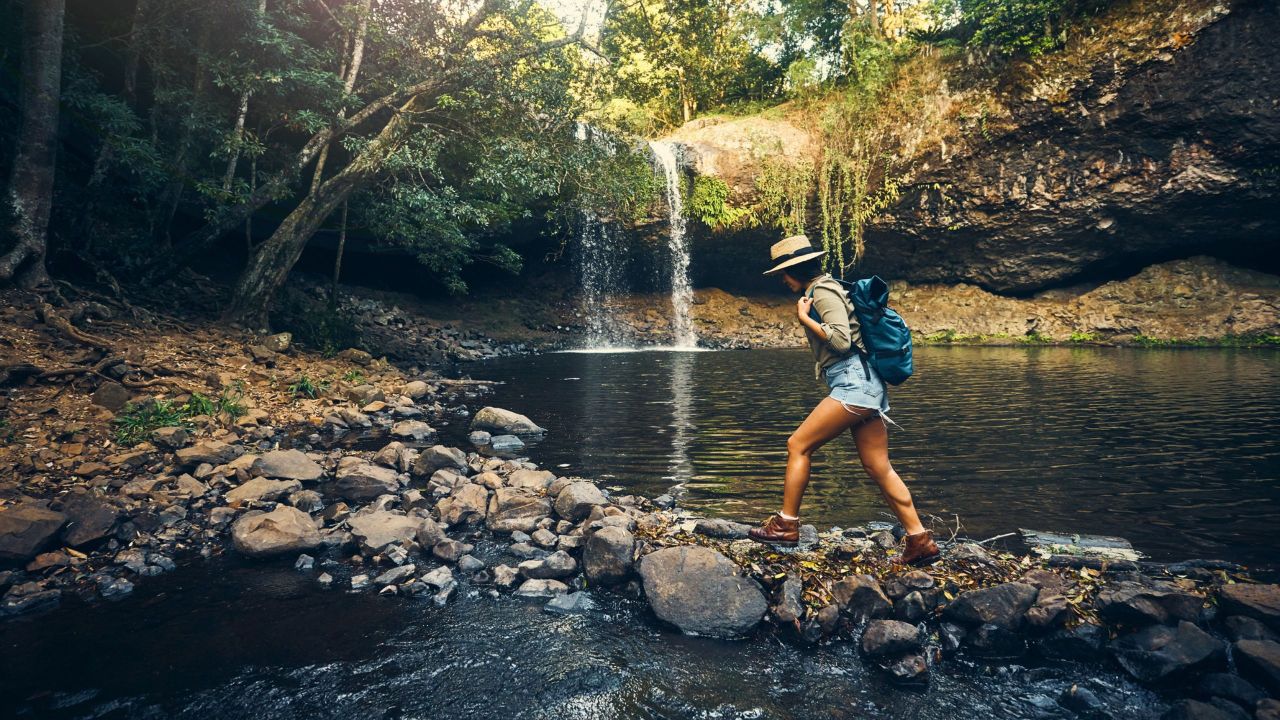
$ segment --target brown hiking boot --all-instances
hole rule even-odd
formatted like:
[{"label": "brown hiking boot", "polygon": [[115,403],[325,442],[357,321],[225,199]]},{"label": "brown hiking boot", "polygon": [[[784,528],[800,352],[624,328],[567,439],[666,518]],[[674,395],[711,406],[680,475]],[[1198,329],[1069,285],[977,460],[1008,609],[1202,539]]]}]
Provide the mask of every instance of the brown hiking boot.
[{"label": "brown hiking boot", "polygon": [[920,533],[906,535],[904,548],[900,555],[892,559],[892,564],[896,567],[917,566],[932,563],[940,558],[940,551],[933,539],[930,531],[925,530]]},{"label": "brown hiking boot", "polygon": [[777,514],[773,514],[759,527],[748,530],[748,536],[752,539],[760,542],[785,546],[793,546],[798,543],[799,533],[799,519],[789,520],[783,518]]}]

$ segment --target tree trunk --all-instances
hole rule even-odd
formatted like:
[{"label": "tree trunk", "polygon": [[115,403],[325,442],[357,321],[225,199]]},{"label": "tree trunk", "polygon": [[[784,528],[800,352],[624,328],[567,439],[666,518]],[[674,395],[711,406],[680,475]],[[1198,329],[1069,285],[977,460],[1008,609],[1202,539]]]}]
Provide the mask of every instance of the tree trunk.
[{"label": "tree trunk", "polygon": [[336,310],[337,304],[338,286],[347,234],[348,212],[348,202],[344,200],[342,206],[339,238],[336,253],[329,302],[330,310]]},{"label": "tree trunk", "polygon": [[880,22],[877,11],[877,4],[876,0],[868,0],[868,10],[870,23],[873,36],[877,38],[881,37],[881,33]]},{"label": "tree trunk", "polygon": [[408,125],[406,118],[422,100],[415,96],[401,108],[373,141],[340,172],[319,185],[315,192],[308,194],[255,253],[236,284],[230,304],[223,319],[240,322],[254,329],[268,329],[267,315],[273,295],[283,283],[311,237],[337,206],[376,177],[382,170],[386,157],[395,149]]},{"label": "tree trunk", "polygon": [[0,261],[0,281],[12,280],[21,287],[32,289],[49,285],[45,261],[55,168],[60,96],[61,62],[65,7],[65,0],[30,0],[24,4],[24,42],[21,67],[23,80],[20,101],[21,125],[8,188],[8,199],[14,220],[10,230],[17,243]]},{"label": "tree trunk", "polygon": [[[241,92],[237,116],[233,131],[233,142],[228,160],[227,168],[224,175],[223,189],[224,193],[230,193],[240,155],[248,109],[252,91],[251,87],[247,87]],[[259,0],[257,10],[257,20],[265,23],[266,7],[266,0]]]}]

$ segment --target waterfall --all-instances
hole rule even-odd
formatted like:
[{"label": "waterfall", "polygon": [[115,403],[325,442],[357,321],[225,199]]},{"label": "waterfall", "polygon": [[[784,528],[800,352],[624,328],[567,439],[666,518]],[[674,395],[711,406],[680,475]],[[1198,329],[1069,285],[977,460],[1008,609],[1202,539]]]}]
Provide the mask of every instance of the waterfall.
[{"label": "waterfall", "polygon": [[[626,259],[624,249],[616,246],[617,234],[609,221],[600,217],[590,209],[584,209],[576,257],[576,268],[582,290],[579,300],[579,311],[586,321],[585,348],[600,349],[614,346],[620,341],[613,329],[617,325],[608,321],[611,315],[609,309],[614,297],[628,291],[625,282]],[[583,123],[577,125],[577,139],[581,142],[590,142],[604,147],[606,152],[612,152],[607,136]]]},{"label": "waterfall", "polygon": [[688,273],[690,256],[686,235],[686,220],[683,214],[683,202],[680,184],[680,176],[675,144],[668,142],[650,141],[649,145],[664,174],[669,215],[669,244],[671,259],[671,290],[673,345],[678,348],[694,348],[697,343],[690,316],[693,295]]}]

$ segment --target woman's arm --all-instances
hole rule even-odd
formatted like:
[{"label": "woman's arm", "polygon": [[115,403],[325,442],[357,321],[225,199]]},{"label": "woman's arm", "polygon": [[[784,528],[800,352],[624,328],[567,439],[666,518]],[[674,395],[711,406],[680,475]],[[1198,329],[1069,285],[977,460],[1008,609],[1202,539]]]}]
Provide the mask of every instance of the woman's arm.
[{"label": "woman's arm", "polygon": [[[847,308],[841,294],[833,288],[819,286],[814,288],[813,298],[803,297],[797,302],[797,314],[801,323],[825,342],[837,353],[846,353],[851,347],[851,334]],[[813,320],[809,314],[810,305],[817,309],[821,322]]]}]

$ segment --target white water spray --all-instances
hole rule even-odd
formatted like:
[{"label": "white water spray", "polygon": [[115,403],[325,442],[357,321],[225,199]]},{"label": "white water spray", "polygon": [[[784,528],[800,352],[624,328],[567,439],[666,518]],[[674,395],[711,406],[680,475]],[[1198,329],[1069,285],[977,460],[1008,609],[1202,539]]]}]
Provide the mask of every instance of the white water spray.
[{"label": "white water spray", "polygon": [[690,258],[686,235],[686,220],[683,214],[683,208],[678,161],[674,144],[668,142],[650,141],[649,145],[664,174],[669,215],[669,245],[671,257],[671,290],[673,345],[677,348],[694,348],[697,343],[690,316],[693,294],[688,275],[688,270]]}]

